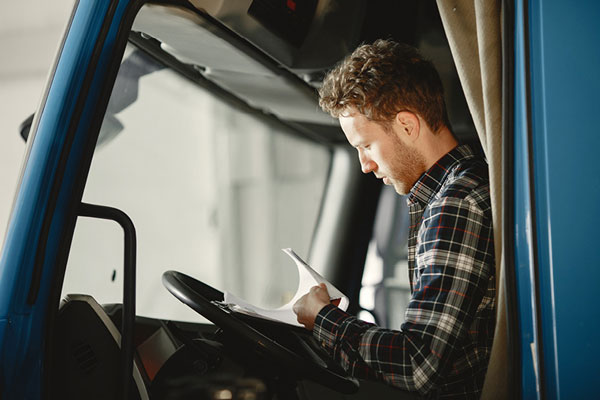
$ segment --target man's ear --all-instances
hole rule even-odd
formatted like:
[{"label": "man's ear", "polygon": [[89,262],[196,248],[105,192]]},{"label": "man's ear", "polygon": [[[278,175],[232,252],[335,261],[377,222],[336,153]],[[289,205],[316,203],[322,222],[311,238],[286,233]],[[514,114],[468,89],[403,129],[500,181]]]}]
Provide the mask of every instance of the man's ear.
[{"label": "man's ear", "polygon": [[397,114],[395,119],[400,132],[404,138],[410,141],[415,141],[419,137],[420,129],[420,121],[418,117],[415,113],[408,111],[401,111],[397,113]]}]

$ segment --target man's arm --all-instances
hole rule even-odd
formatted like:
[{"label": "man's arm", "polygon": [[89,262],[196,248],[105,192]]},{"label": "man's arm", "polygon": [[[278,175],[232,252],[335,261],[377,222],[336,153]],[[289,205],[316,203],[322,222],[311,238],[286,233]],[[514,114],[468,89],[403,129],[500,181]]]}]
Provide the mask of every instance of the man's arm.
[{"label": "man's arm", "polygon": [[444,198],[429,206],[423,216],[425,222],[419,232],[419,245],[416,251],[415,287],[401,332],[383,329],[359,320],[330,305],[322,306],[315,319],[313,334],[325,346],[350,374],[359,377],[374,377],[404,389],[426,393],[433,388],[452,360],[452,354],[458,342],[467,337],[468,328],[483,297],[490,277],[493,272],[493,247],[490,222],[476,206],[468,201],[454,198]]}]

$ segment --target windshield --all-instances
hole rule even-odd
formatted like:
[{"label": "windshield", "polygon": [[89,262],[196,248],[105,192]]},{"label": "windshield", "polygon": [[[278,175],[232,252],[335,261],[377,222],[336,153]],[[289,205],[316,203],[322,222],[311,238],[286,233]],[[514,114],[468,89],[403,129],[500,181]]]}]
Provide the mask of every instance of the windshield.
[{"label": "windshield", "polygon": [[[161,285],[161,274],[167,270],[177,270],[188,274],[222,291],[229,291],[259,306],[275,307],[288,301],[294,293],[298,279],[294,264],[280,249],[291,246],[303,259],[308,256],[329,169],[331,154],[328,148],[310,141],[276,131],[261,120],[230,107],[173,71],[162,67],[139,51],[130,46],[125,54],[102,127],[83,196],[84,202],[120,208],[133,220],[137,234],[137,315],[157,318],[196,321],[203,319],[179,302]],[[100,303],[118,303],[122,302],[123,233],[115,222],[78,218],[63,286],[63,295],[70,293],[90,293]]]}]

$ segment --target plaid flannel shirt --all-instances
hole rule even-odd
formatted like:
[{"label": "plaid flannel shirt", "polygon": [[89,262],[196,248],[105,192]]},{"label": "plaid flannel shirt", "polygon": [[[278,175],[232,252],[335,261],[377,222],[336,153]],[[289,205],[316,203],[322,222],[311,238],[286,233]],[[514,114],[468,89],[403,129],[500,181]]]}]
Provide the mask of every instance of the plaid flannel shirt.
[{"label": "plaid flannel shirt", "polygon": [[331,305],[325,307],[317,314],[313,335],[349,373],[357,377],[381,380],[404,390],[415,391],[433,398],[478,398],[481,392],[491,349],[495,324],[495,263],[487,165],[482,156],[474,153],[468,145],[461,145],[449,152],[419,178],[409,194],[410,229],[408,245],[409,276],[411,284],[411,297],[400,332],[384,329],[357,319]]}]

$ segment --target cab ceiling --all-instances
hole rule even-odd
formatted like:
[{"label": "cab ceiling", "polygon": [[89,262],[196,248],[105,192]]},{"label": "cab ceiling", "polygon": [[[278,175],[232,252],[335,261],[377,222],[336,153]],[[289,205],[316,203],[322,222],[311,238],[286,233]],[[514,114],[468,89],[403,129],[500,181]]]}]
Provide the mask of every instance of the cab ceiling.
[{"label": "cab ceiling", "polygon": [[344,0],[314,0],[314,9],[303,36],[294,43],[265,20],[258,20],[248,11],[257,4],[271,6],[280,0],[192,0],[182,6],[148,4],[140,10],[132,29],[145,37],[157,40],[162,50],[186,65],[191,65],[205,78],[246,103],[254,109],[274,116],[283,121],[339,135],[338,122],[320,110],[316,90],[320,86],[324,73],[362,42],[368,42],[381,37],[389,37],[419,47],[422,53],[436,64],[445,85],[451,123],[459,137],[472,136],[474,131],[434,1]]}]

